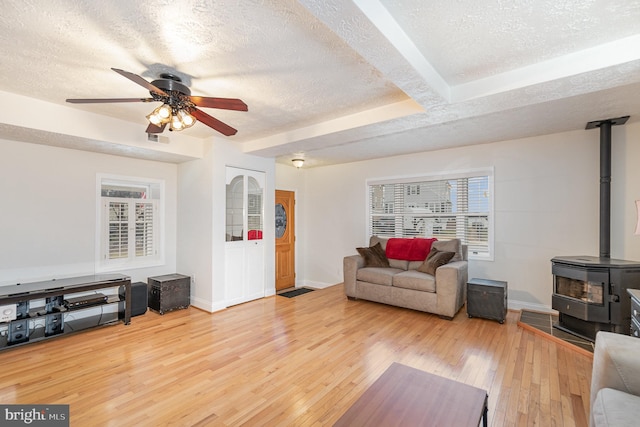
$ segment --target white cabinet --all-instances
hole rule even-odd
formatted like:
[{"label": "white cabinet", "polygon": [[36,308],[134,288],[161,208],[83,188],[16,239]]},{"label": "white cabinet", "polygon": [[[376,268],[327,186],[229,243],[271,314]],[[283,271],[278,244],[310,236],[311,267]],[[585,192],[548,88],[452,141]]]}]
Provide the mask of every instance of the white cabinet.
[{"label": "white cabinet", "polygon": [[227,167],[226,174],[225,274],[226,301],[227,305],[233,305],[263,297],[265,293],[265,251],[263,239],[264,199],[265,173],[231,167]]}]

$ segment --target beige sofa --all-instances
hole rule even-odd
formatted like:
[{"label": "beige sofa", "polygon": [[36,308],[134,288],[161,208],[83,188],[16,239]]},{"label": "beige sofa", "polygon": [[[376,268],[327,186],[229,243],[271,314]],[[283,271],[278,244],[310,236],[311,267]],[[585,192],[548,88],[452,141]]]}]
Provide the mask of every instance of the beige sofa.
[{"label": "beige sofa", "polygon": [[590,426],[625,426],[640,425],[640,339],[630,336],[600,331],[596,336],[591,384],[590,405]]},{"label": "beige sofa", "polygon": [[[423,261],[410,261],[389,259],[390,267],[365,267],[365,259],[359,255],[346,256],[343,260],[344,288],[346,295],[349,299],[362,299],[432,313],[451,320],[466,301],[466,285],[468,277],[467,247],[456,240],[458,248],[454,257],[451,262],[437,268],[434,276],[417,270]],[[376,236],[371,236],[370,241],[371,248],[379,242],[384,250],[388,239]],[[433,246],[441,250],[450,249],[452,241],[433,242]]]}]

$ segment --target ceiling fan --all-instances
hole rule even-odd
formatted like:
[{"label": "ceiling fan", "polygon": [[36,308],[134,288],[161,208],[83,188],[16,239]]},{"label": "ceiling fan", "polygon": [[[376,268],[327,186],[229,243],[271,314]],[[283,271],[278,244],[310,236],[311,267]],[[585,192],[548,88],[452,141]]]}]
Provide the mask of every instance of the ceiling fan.
[{"label": "ceiling fan", "polygon": [[162,133],[168,123],[170,131],[178,131],[192,126],[197,120],[226,136],[236,135],[237,130],[197,108],[198,107],[214,108],[241,111],[249,111],[247,106],[241,99],[191,96],[191,92],[178,76],[167,73],[160,74],[160,79],[149,82],[139,75],[116,68],[110,68],[114,71],[143,87],[149,90],[151,98],[114,98],[92,99],[65,99],[70,103],[106,103],[129,102],[162,102],[161,106],[157,107],[153,112],[146,116],[150,123],[146,129],[146,133]]}]

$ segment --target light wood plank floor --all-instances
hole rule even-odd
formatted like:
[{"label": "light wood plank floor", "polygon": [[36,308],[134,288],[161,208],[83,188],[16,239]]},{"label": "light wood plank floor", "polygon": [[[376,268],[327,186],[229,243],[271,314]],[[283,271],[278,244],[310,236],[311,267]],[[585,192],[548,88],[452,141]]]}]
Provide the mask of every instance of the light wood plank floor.
[{"label": "light wood plank floor", "polygon": [[587,426],[592,359],[516,326],[517,312],[509,312],[506,324],[476,318],[468,319],[464,307],[451,322],[432,315],[364,301],[349,301],[344,297],[342,284],[289,299],[275,295],[211,314],[192,308],[161,315],[152,312],[133,318],[130,326],[119,325],[85,331],[77,334],[0,352],[0,402],[7,404],[70,404],[71,426],[181,426],[252,425],[313,426],[332,425],[381,374],[394,361],[488,390],[490,426]]}]

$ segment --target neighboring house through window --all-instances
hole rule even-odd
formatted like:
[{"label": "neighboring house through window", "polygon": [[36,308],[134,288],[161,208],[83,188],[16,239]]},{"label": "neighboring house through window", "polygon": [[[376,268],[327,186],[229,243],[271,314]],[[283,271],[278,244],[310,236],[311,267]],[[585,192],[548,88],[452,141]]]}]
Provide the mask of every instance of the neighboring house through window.
[{"label": "neighboring house through window", "polygon": [[369,234],[387,237],[435,237],[442,241],[460,237],[463,244],[468,245],[469,257],[477,259],[493,259],[493,169],[483,169],[482,170],[458,172],[435,176],[427,176],[393,179],[372,180],[368,182]]},{"label": "neighboring house through window", "polygon": [[162,264],[163,260],[161,248],[163,236],[161,203],[163,199],[164,186],[162,181],[139,178],[108,176],[100,175],[98,179],[99,200],[98,219],[99,228],[98,233],[99,256],[96,267],[97,271],[108,271],[120,269],[145,267]]}]

